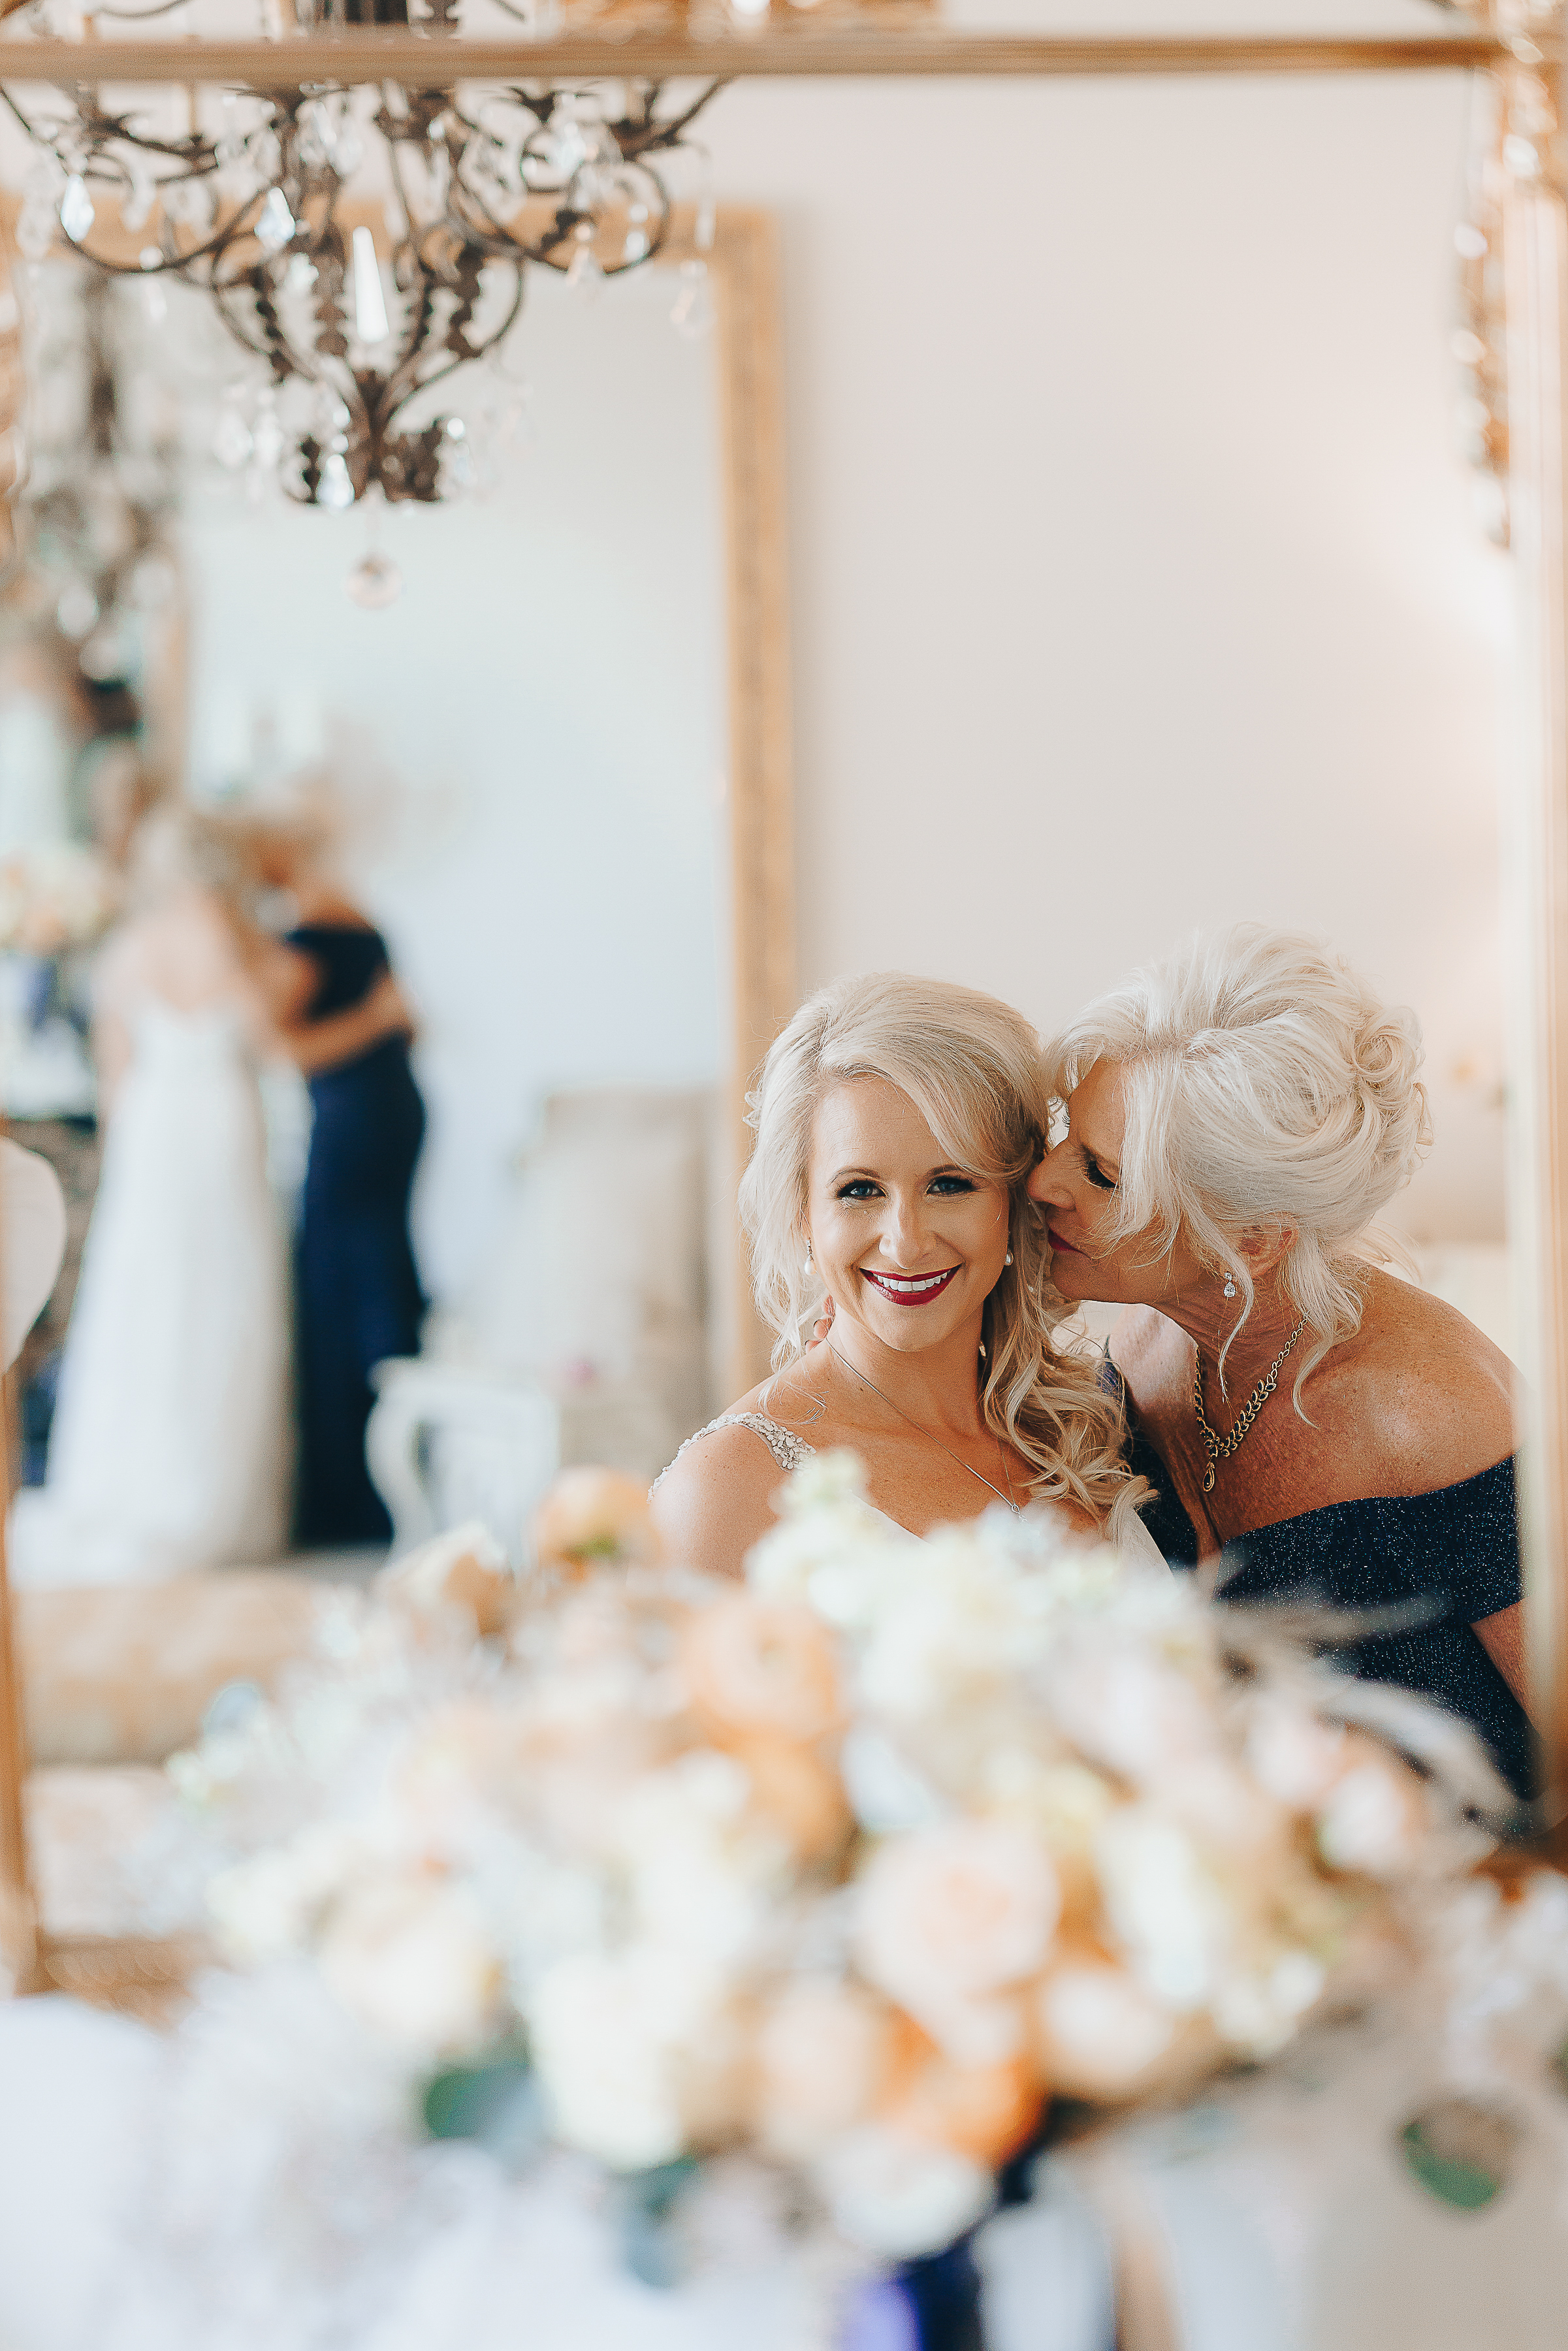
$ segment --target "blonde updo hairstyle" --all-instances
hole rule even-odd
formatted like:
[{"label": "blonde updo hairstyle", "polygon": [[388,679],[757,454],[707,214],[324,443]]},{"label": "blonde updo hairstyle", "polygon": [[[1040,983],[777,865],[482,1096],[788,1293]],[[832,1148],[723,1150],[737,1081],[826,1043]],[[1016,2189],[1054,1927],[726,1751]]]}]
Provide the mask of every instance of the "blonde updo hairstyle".
[{"label": "blonde updo hairstyle", "polygon": [[826,1294],[817,1271],[802,1267],[809,1238],[809,1173],[816,1105],[836,1085],[862,1078],[881,1078],[908,1095],[956,1167],[1009,1193],[1009,1242],[1013,1257],[986,1304],[983,1412],[988,1426],[1031,1464],[1031,1499],[1073,1501],[1114,1531],[1149,1489],[1122,1460],[1123,1418],[1118,1400],[1102,1390],[1089,1361],[1057,1351],[1051,1333],[1070,1311],[1048,1280],[1041,1228],[1024,1187],[1044,1148],[1050,1107],[1038,1035],[1019,1014],[989,996],[942,982],[884,972],[836,981],[804,1003],[770,1049],[748,1104],[757,1142],[738,1195],[759,1310],[775,1333],[774,1366],[800,1358]]},{"label": "blonde updo hairstyle", "polygon": [[1375,1217],[1407,1182],[1432,1139],[1418,1022],[1407,1008],[1385,1006],[1343,959],[1313,936],[1245,924],[1213,940],[1198,939],[1162,966],[1140,971],[1083,1011],[1048,1054],[1050,1092],[1061,1102],[1101,1059],[1122,1065],[1126,1115],[1113,1242],[1147,1235],[1151,1264],[1170,1251],[1180,1234],[1209,1270],[1233,1279],[1242,1302],[1219,1362],[1252,1312],[1256,1293],[1240,1239],[1248,1234],[1291,1235],[1281,1266],[1285,1289],[1311,1333],[1292,1386],[1298,1414],[1306,1381],[1332,1347],[1360,1328],[1364,1260],[1387,1253],[1368,1231]]}]

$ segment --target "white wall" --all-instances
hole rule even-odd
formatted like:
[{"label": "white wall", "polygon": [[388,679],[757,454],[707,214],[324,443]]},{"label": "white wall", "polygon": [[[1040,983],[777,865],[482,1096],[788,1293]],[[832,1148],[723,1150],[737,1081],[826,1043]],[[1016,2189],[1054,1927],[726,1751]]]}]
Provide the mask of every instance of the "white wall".
[{"label": "white wall", "polygon": [[[1461,76],[1341,79],[737,87],[707,118],[723,198],[775,205],[782,221],[790,434],[802,979],[886,965],[957,977],[1015,999],[1045,1027],[1192,928],[1251,916],[1326,931],[1425,1019],[1439,1144],[1407,1202],[1416,1233],[1481,1239],[1502,1232],[1496,820],[1509,567],[1481,535],[1453,438],[1454,224],[1462,212],[1469,94]],[[1436,30],[1430,11],[1404,10],[1410,29]]]},{"label": "white wall", "polygon": [[[427,1286],[450,1303],[495,1260],[509,1162],[550,1088],[597,1083],[706,1084],[718,1075],[722,1022],[714,900],[725,654],[716,430],[711,348],[684,342],[668,323],[674,273],[644,273],[580,310],[553,278],[530,287],[525,348],[535,435],[504,460],[502,483],[484,503],[390,513],[380,538],[405,574],[401,601],[372,613],[349,603],[341,580],[368,541],[365,519],[268,503],[256,509],[210,479],[192,489],[183,530],[191,611],[191,775],[197,792],[214,794],[252,777],[259,731],[264,762],[279,770],[327,756],[378,816],[349,846],[352,876],[389,936],[424,1022],[416,1059],[432,1120],[415,1203],[415,1234]],[[474,408],[496,394],[474,371],[449,404]]]}]

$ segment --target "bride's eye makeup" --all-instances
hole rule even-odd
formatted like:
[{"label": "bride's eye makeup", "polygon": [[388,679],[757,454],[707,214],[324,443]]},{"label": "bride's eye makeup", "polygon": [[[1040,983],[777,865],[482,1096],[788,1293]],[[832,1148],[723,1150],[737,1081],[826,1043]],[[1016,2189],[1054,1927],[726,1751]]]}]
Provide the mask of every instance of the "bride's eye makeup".
[{"label": "bride's eye makeup", "polygon": [[[883,1187],[871,1177],[852,1177],[834,1187],[834,1196],[838,1201],[862,1202],[882,1196]],[[933,1178],[928,1186],[929,1193],[940,1197],[956,1196],[973,1193],[976,1187],[974,1180],[959,1172],[946,1172]]]},{"label": "bride's eye makeup", "polygon": [[1116,1179],[1106,1173],[1093,1155],[1086,1148],[1082,1148],[1085,1171],[1089,1182],[1096,1187],[1107,1191],[1116,1190]]}]

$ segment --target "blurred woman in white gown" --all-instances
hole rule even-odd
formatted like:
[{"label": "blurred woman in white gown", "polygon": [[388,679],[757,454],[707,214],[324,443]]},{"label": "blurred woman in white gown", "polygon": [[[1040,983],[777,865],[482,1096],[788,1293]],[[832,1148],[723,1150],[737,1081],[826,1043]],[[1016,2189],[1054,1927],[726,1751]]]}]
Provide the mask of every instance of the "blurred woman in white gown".
[{"label": "blurred woman in white gown", "polygon": [[132,913],[105,948],[95,980],[94,1046],[106,1134],[102,1172],[61,1366],[46,1485],[16,1498],[11,1558],[17,1581],[73,1583],[150,1580],[231,1561],[276,1557],[285,1530],[288,1489],[287,1320],[284,1243],[267,1179],[257,1064],[266,1039],[222,837],[183,816],[158,814],[144,826],[135,860]]},{"label": "blurred woman in white gown", "polygon": [[[203,1568],[276,1558],[285,1541],[290,1498],[289,1306],[285,1238],[268,1176],[258,1065],[271,1054],[298,1057],[296,1040],[274,1019],[297,988],[290,954],[247,920],[240,899],[241,842],[225,826],[186,811],[159,811],[144,823],[133,861],[132,913],[105,948],[96,978],[94,1042],[107,1131],[102,1172],[62,1363],[45,1487],[19,1494],[13,1510],[11,1560],[16,1581],[31,1584],[153,1581]],[[360,1049],[363,1013],[340,1024],[346,1033],[311,1039],[312,1052]]]}]

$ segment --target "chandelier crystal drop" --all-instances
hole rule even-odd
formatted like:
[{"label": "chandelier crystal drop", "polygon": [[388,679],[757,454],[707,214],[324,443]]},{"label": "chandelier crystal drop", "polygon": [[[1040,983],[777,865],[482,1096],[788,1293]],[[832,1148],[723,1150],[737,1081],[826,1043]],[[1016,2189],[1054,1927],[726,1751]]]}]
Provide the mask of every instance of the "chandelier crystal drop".
[{"label": "chandelier crystal drop", "polygon": [[[340,510],[379,490],[388,502],[434,502],[462,488],[473,461],[425,394],[472,362],[497,350],[520,315],[528,266],[557,271],[580,300],[660,253],[674,210],[668,166],[682,151],[706,165],[687,132],[719,83],[661,114],[662,85],[644,81],[580,87],[414,88],[386,81],[372,87],[302,87],[268,95],[197,89],[139,92],[134,108],[111,111],[98,89],[80,86],[23,110],[17,85],[0,93],[41,153],[27,183],[16,234],[24,256],[40,262],[61,239],[104,272],[142,278],[152,316],[160,280],[175,277],[207,295],[232,337],[261,363],[292,425],[277,428],[277,479],[295,501]],[[706,289],[685,287],[679,326],[690,334],[706,319]],[[458,51],[433,44],[432,68],[451,75]],[[698,218],[711,246],[711,204]]]}]

